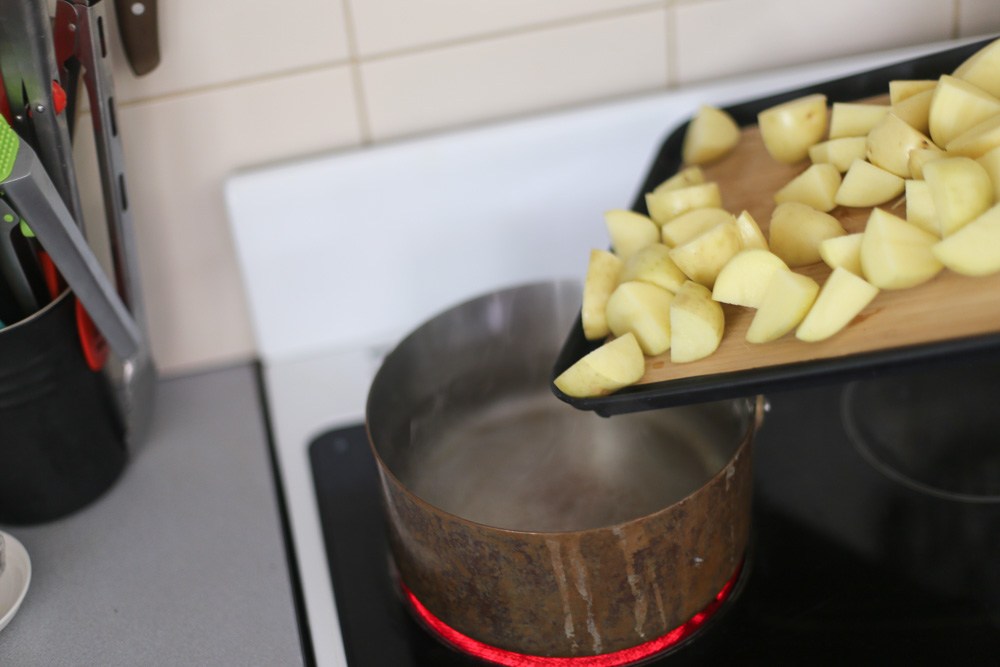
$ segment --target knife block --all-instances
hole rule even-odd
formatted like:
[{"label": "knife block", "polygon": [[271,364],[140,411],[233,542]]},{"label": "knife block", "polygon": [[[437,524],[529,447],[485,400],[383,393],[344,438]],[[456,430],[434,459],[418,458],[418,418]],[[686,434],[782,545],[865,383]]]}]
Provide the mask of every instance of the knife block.
[{"label": "knife block", "polygon": [[86,362],[77,329],[73,294],[64,291],[55,301],[28,318],[0,330],[0,523],[23,524],[41,523],[63,517],[93,501],[114,484],[125,466],[127,456],[124,429],[108,379],[102,371],[93,371]]}]

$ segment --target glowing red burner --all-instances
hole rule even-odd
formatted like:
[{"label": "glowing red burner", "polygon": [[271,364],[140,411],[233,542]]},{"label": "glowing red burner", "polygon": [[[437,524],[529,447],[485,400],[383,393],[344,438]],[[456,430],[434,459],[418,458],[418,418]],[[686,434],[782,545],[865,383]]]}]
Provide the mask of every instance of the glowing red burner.
[{"label": "glowing red burner", "polygon": [[523,654],[487,645],[457,631],[446,624],[430,612],[405,585],[401,584],[406,599],[420,620],[444,642],[459,651],[488,662],[508,667],[620,667],[640,661],[670,649],[691,635],[707,620],[717,612],[731,592],[740,574],[740,568],[705,608],[682,625],[655,639],[627,649],[595,656],[575,657],[546,657]]}]

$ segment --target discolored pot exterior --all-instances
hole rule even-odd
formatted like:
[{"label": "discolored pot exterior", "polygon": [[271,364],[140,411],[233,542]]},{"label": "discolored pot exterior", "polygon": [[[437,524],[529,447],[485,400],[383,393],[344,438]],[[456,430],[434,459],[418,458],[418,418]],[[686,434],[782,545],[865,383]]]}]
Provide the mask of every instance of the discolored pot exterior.
[{"label": "discolored pot exterior", "polygon": [[[372,383],[367,406],[367,430],[379,471],[392,553],[401,581],[428,611],[456,631],[495,648],[538,656],[589,656],[610,653],[659,639],[707,607],[741,567],[747,548],[751,499],[751,445],[763,405],[749,398],[684,408],[686,430],[660,431],[655,428],[679,417],[677,412],[658,411],[635,422],[619,417],[589,421],[547,422],[537,425],[521,412],[503,412],[493,431],[455,430],[465,416],[478,415],[525,391],[539,391],[544,406],[555,404],[575,415],[584,414],[560,403],[550,392],[551,370],[562,339],[579,311],[579,285],[562,283],[540,283],[497,292],[467,302],[433,318],[411,333],[387,357]],[[465,452],[505,453],[510,459],[515,441],[521,443],[528,470],[542,471],[541,482],[563,492],[558,501],[545,496],[543,507],[561,511],[563,499],[601,498],[599,506],[589,505],[582,523],[524,524],[525,503],[511,484],[521,478],[499,472],[489,456],[440,470],[431,461],[455,462]],[[661,496],[671,475],[685,469],[677,460],[664,467],[651,465],[662,452],[678,451],[709,433],[711,456],[700,450],[695,456],[706,464],[677,492]],[[417,490],[418,473],[430,470],[443,490],[452,494],[464,480],[500,480],[490,493],[475,485],[455,503]],[[618,495],[603,496],[596,489],[608,471],[620,472],[618,488],[654,493],[656,500],[634,509]],[[512,523],[468,518],[471,499],[495,507],[512,507]],[[458,449],[436,450],[445,435],[457,435]],[[621,512],[593,521],[600,511],[610,507]],[[506,435],[509,424],[531,426]]]},{"label": "discolored pot exterior", "polygon": [[540,656],[589,656],[629,648],[664,635],[704,609],[735,573],[744,558],[748,542],[751,498],[751,430],[729,463],[702,488],[679,502],[649,516],[606,528],[571,532],[519,532],[480,525],[443,512],[410,493],[383,465],[379,470],[389,523],[392,552],[403,582],[430,611],[453,628],[484,643],[506,650]]}]

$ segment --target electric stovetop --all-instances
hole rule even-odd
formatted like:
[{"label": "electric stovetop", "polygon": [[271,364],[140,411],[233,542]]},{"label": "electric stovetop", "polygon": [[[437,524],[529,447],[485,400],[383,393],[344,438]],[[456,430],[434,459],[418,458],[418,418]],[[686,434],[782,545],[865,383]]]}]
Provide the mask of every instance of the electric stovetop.
[{"label": "electric stovetop", "polygon": [[[682,644],[641,664],[661,665],[750,664],[996,664],[1000,653],[1000,503],[961,502],[922,493],[887,477],[863,459],[841,425],[842,385],[770,395],[770,410],[754,444],[755,489],[751,548],[740,581],[720,610]],[[461,666],[487,664],[454,651],[424,630],[401,601],[391,572],[376,469],[362,425],[328,431],[311,442],[309,453],[335,597],[349,666]]]}]

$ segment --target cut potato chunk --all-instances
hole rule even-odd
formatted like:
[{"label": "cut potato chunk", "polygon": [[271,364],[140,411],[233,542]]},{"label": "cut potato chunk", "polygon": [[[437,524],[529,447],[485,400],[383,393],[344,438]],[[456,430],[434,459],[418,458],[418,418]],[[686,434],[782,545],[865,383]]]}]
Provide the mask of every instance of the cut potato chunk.
[{"label": "cut potato chunk", "polygon": [[855,159],[864,159],[867,149],[865,137],[843,137],[818,143],[809,148],[809,158],[814,163],[830,163],[841,173],[846,172]]},{"label": "cut potato chunk", "polygon": [[928,185],[934,204],[935,212],[941,238],[945,237],[955,232],[990,207],[993,203],[993,185],[986,171],[981,164],[967,157],[951,157],[933,161],[923,166],[924,178]]},{"label": "cut potato chunk", "polygon": [[748,211],[744,210],[736,218],[736,225],[739,232],[742,247],[746,249],[757,248],[766,250],[769,249],[768,243],[765,236],[756,221]]},{"label": "cut potato chunk", "polygon": [[733,215],[724,209],[713,207],[706,207],[692,210],[675,217],[664,224],[661,229],[661,241],[668,246],[673,247],[683,244],[715,226],[722,223],[734,221]]},{"label": "cut potato chunk", "polygon": [[620,283],[608,300],[606,311],[609,328],[614,336],[619,337],[631,332],[635,337],[644,354],[651,356],[657,355],[669,349],[671,340],[669,308],[674,296],[672,292],[652,284],[634,281]]},{"label": "cut potato chunk", "polygon": [[712,298],[719,302],[754,308],[758,307],[769,282],[776,271],[789,271],[788,266],[778,256],[766,250],[758,249],[748,249],[737,253],[722,269],[716,279],[712,293]]},{"label": "cut potato chunk", "polygon": [[925,135],[929,133],[929,113],[935,90],[930,89],[918,93],[892,106],[892,113],[912,127]]},{"label": "cut potato chunk", "polygon": [[862,276],[861,251],[862,233],[855,233],[826,239],[820,243],[819,252],[822,259],[831,269],[841,267],[857,275]]},{"label": "cut potato chunk", "polygon": [[835,201],[839,205],[852,207],[870,207],[887,202],[903,193],[905,186],[904,179],[864,160],[855,160],[844,177],[835,197]]},{"label": "cut potato chunk", "polygon": [[926,181],[910,179],[906,181],[905,190],[906,212],[906,221],[940,238],[940,231],[935,212],[933,199]]},{"label": "cut potato chunk", "polygon": [[950,156],[946,152],[936,147],[928,147],[930,148],[915,149],[911,150],[909,156],[908,165],[911,179],[923,179],[923,167],[930,161]]},{"label": "cut potato chunk", "polygon": [[842,330],[875,298],[879,290],[862,278],[839,266],[830,275],[820,290],[811,308],[797,328],[795,335],[798,339],[807,342],[815,342],[827,339]]},{"label": "cut potato chunk", "polygon": [[915,80],[896,80],[890,81],[888,86],[890,99],[890,103],[893,107],[906,99],[918,93],[925,92],[934,88],[937,84],[937,79],[917,79]]},{"label": "cut potato chunk", "polygon": [[655,187],[653,191],[655,193],[679,189],[692,185],[701,184],[705,182],[704,174],[701,168],[697,166],[690,166],[682,169]]},{"label": "cut potato chunk", "polygon": [[626,260],[638,251],[647,246],[660,240],[660,228],[648,217],[629,210],[612,210],[605,213],[605,222],[613,250],[622,260]]},{"label": "cut potato chunk", "polygon": [[993,149],[976,160],[986,171],[994,187],[994,201],[1000,201],[1000,147]]},{"label": "cut potato chunk", "polygon": [[674,292],[688,279],[669,257],[670,248],[660,243],[655,243],[644,248],[633,255],[623,264],[619,277],[619,282],[634,281],[640,281],[652,284]]},{"label": "cut potato chunk", "polygon": [[861,244],[861,262],[863,274],[866,280],[879,289],[899,289],[912,287],[932,279],[943,267],[930,250],[939,240],[937,236],[925,231],[882,209],[874,208],[871,213],[866,225]]},{"label": "cut potato chunk", "polygon": [[734,222],[728,221],[717,225],[683,244],[670,250],[670,257],[674,262],[690,279],[707,287],[712,287],[719,272],[726,263],[738,252],[742,249],[739,233]]},{"label": "cut potato chunk", "polygon": [[968,129],[992,116],[1000,113],[1000,100],[978,87],[964,80],[948,75],[941,75],[933,96],[929,112],[929,124],[930,136],[938,146],[945,146],[953,139]]},{"label": "cut potato chunk", "polygon": [[622,267],[622,259],[608,251],[593,249],[591,251],[583,289],[581,312],[582,329],[587,340],[596,340],[606,337],[610,332],[606,317],[606,307],[607,301],[619,282],[619,273]]},{"label": "cut potato chunk", "polygon": [[749,343],[764,343],[780,338],[797,327],[809,311],[820,289],[818,283],[810,277],[789,271],[778,271],[772,277],[763,295],[758,309],[747,331],[745,338]]},{"label": "cut potato chunk", "polygon": [[670,353],[671,361],[675,363],[685,363],[704,358],[715,352],[721,342],[725,324],[724,314],[721,304],[711,299],[711,292],[704,286],[688,280],[676,294],[670,308],[671,344]]},{"label": "cut potato chunk", "polygon": [[847,233],[835,217],[797,202],[789,202],[778,205],[773,211],[770,226],[770,237],[769,246],[772,252],[780,258],[791,268],[820,262],[819,245],[823,240],[843,235]]},{"label": "cut potato chunk", "polygon": [[1000,113],[987,119],[973,126],[950,141],[945,148],[949,154],[956,156],[963,156],[977,158],[1000,145]]},{"label": "cut potato chunk", "polygon": [[841,174],[833,164],[821,163],[812,165],[785,185],[774,194],[774,203],[797,202],[803,203],[815,209],[826,212],[831,210],[836,206],[834,198],[841,182]]},{"label": "cut potato chunk", "polygon": [[780,162],[787,163],[799,162],[807,157],[809,147],[821,141],[826,133],[828,114],[825,94],[811,94],[766,109],[758,114],[758,125],[765,148],[772,157]]},{"label": "cut potato chunk", "polygon": [[905,178],[910,176],[909,158],[911,150],[936,148],[930,138],[921,133],[892,113],[888,113],[869,132],[866,139],[866,156],[869,162],[898,176]]},{"label": "cut potato chunk", "polygon": [[995,205],[949,237],[937,243],[932,249],[935,257],[951,270],[964,275],[975,276],[985,276],[1000,271],[1000,205]]},{"label": "cut potato chunk", "polygon": [[634,335],[630,333],[606,343],[582,357],[557,377],[554,381],[555,386],[566,395],[580,398],[606,395],[637,382],[645,372],[645,359],[641,349]]},{"label": "cut potato chunk", "polygon": [[996,97],[1000,97],[1000,81],[997,76],[997,72],[1000,72],[1000,40],[995,40],[980,49],[955,69],[953,76],[969,82],[981,88]]},{"label": "cut potato chunk", "polygon": [[741,132],[736,122],[726,111],[703,104],[689,124],[685,134],[682,146],[682,158],[685,164],[695,165],[704,164],[718,159],[730,152],[740,140]]},{"label": "cut potato chunk", "polygon": [[721,194],[717,182],[706,182],[672,189],[661,190],[646,194],[645,198],[650,217],[658,224],[662,225],[681,214],[693,209],[710,207],[721,208],[722,204]]},{"label": "cut potato chunk", "polygon": [[872,104],[836,102],[832,106],[830,114],[829,139],[834,139],[844,137],[850,137],[865,136],[885,115],[889,110],[889,106]]}]

